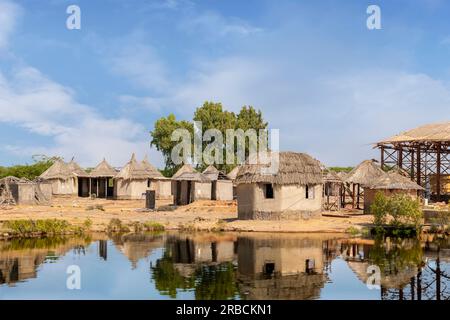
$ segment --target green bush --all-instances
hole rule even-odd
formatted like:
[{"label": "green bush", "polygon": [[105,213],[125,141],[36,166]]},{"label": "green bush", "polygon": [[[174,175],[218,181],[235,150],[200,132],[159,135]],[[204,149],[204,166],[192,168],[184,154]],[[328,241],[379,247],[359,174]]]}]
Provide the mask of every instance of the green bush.
[{"label": "green bush", "polygon": [[70,225],[67,221],[63,220],[53,219],[45,219],[41,220],[19,220],[7,221],[3,223],[3,227],[10,229],[14,233],[23,236],[27,236],[35,234],[51,235],[55,235],[67,233],[70,229]]},{"label": "green bush", "polygon": [[117,218],[112,218],[114,219],[111,219],[107,227],[107,231],[110,232],[129,232],[130,230],[127,226],[123,224],[121,220]]},{"label": "green bush", "polygon": [[388,225],[395,228],[413,227],[417,229],[420,228],[423,218],[423,214],[418,200],[413,199],[407,195],[401,194],[396,194],[390,197],[385,196],[382,192],[378,192],[370,209],[372,214],[374,215],[374,223],[377,228]]}]

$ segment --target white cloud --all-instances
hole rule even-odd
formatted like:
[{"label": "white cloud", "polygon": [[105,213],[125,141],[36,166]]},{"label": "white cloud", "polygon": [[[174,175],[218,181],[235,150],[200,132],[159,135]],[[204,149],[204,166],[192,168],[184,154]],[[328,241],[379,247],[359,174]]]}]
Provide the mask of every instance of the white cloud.
[{"label": "white cloud", "polygon": [[21,12],[20,7],[11,2],[7,0],[0,0],[0,51],[8,47],[10,37],[14,29],[17,19]]},{"label": "white cloud", "polygon": [[129,158],[132,152],[136,152],[139,157],[143,157],[144,153],[151,153],[157,165],[161,166],[161,158],[154,151],[150,150],[147,130],[141,125],[126,119],[114,118],[110,119],[101,115],[92,107],[78,103],[71,90],[47,78],[36,69],[29,67],[21,67],[15,69],[11,77],[0,73],[0,111],[2,115],[1,122],[10,123],[23,127],[33,134],[48,136],[54,141],[50,147],[45,147],[28,145],[16,146],[6,146],[10,152],[29,155],[36,154],[59,155],[67,159],[75,156],[78,161],[85,165],[92,166],[105,157],[117,166],[123,165]]}]

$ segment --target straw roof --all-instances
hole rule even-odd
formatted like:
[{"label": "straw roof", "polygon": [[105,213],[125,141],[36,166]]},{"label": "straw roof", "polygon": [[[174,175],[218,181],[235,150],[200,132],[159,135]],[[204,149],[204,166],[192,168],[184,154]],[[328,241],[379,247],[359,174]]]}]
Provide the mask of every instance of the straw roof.
[{"label": "straw roof", "polygon": [[375,160],[365,160],[347,174],[345,178],[345,182],[355,184],[359,184],[362,186],[367,186],[371,184],[376,179],[384,175],[385,174],[379,165],[375,163]]},{"label": "straw roof", "polygon": [[270,163],[266,164],[261,163],[255,164],[249,164],[249,162],[241,166],[236,178],[236,183],[269,183],[286,185],[289,184],[298,184],[302,185],[311,184],[320,184],[323,182],[322,173],[320,162],[306,154],[293,152],[278,152],[279,159],[278,170],[276,174],[266,174],[262,169],[270,167]]},{"label": "straw roof", "polygon": [[141,164],[148,174],[148,177],[152,179],[168,179],[162,175],[148,160],[147,154],[142,161]]},{"label": "straw roof", "polygon": [[205,175],[201,173],[197,172],[184,172],[177,177],[172,179],[179,181],[185,180],[186,181],[206,182],[211,182],[211,180]]},{"label": "straw roof", "polygon": [[192,166],[191,164],[184,164],[172,177],[174,180],[182,174],[186,172],[191,172],[189,173],[197,172]]},{"label": "straw roof", "polygon": [[117,172],[104,158],[103,161],[98,164],[90,173],[90,176],[94,178],[111,177],[115,177],[117,174]]},{"label": "straw roof", "polygon": [[116,179],[133,180],[145,180],[149,178],[149,174],[147,170],[142,166],[142,164],[137,161],[135,157],[135,154],[133,153],[131,158],[129,162],[124,166],[116,176]]},{"label": "straw roof", "polygon": [[90,175],[85,171],[72,159],[68,164],[68,167],[71,172],[75,175],[79,177],[87,177]]},{"label": "straw roof", "polygon": [[407,177],[404,176],[395,171],[391,171],[386,173],[382,176],[378,178],[368,187],[371,189],[400,190],[424,190],[422,187]]},{"label": "straw roof", "polygon": [[211,180],[218,180],[220,171],[212,165],[210,165],[201,173],[210,179]]},{"label": "straw roof", "polygon": [[39,177],[45,180],[50,179],[60,179],[65,180],[74,177],[74,175],[68,166],[64,161],[58,159],[44,172]]},{"label": "straw roof", "polygon": [[235,180],[239,171],[239,167],[241,166],[237,166],[227,174],[228,178],[232,180]]},{"label": "straw roof", "polygon": [[332,182],[339,183],[343,182],[342,178],[335,172],[330,170],[326,170],[323,175],[324,181],[328,182]]},{"label": "straw roof", "polygon": [[409,142],[420,142],[433,141],[450,142],[450,121],[438,123],[424,125],[401,133],[379,142],[381,144],[386,143]]}]

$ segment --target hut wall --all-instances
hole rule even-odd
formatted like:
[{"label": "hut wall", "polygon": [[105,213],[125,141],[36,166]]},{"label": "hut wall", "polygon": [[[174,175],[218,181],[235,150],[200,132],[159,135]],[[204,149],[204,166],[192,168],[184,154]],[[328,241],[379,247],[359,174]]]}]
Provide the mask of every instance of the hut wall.
[{"label": "hut wall", "polygon": [[410,195],[412,199],[417,199],[418,195],[416,190],[389,190],[383,189],[381,190],[365,188],[364,191],[364,213],[366,214],[370,214],[370,208],[374,201],[377,192],[380,192],[387,196],[392,196],[396,194],[403,194]]},{"label": "hut wall", "polygon": [[218,200],[225,200],[223,201],[233,200],[233,184],[231,180],[218,180],[214,183],[216,183],[215,194],[215,199]]},{"label": "hut wall", "polygon": [[298,185],[273,185],[274,197],[269,199],[264,196],[264,184],[241,184],[237,186],[238,215],[238,219],[279,220],[285,219],[289,220],[296,219],[306,219],[320,215],[322,204],[322,195],[323,185],[309,186],[310,190],[309,194],[314,196],[310,198],[306,199],[306,187]]},{"label": "hut wall", "polygon": [[40,191],[45,198],[46,199],[51,200],[52,196],[52,184],[47,182],[40,182],[39,184],[38,182],[37,188],[41,189],[40,190]]},{"label": "hut wall", "polygon": [[151,179],[150,182],[150,186],[149,190],[154,190],[155,192],[156,199],[160,199],[161,200],[166,199],[170,199],[172,194],[171,187],[172,189],[172,181],[168,180],[155,180]]},{"label": "hut wall", "polygon": [[75,178],[70,178],[65,180],[59,179],[51,179],[47,180],[51,183],[52,189],[52,194],[55,195],[75,195],[79,192],[78,191],[76,180]]},{"label": "hut wall", "polygon": [[117,199],[125,199],[129,200],[136,199],[144,199],[144,194],[147,189],[147,183],[148,183],[147,179],[143,180],[131,180],[117,179],[114,184],[114,197]]},{"label": "hut wall", "polygon": [[193,182],[193,187],[191,190],[194,201],[197,200],[211,200],[211,193],[212,183],[210,182]]}]

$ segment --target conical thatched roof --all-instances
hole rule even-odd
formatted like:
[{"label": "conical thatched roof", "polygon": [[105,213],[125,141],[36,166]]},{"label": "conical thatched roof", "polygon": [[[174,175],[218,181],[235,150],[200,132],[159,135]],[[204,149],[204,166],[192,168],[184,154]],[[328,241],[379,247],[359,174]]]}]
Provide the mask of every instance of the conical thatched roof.
[{"label": "conical thatched roof", "polygon": [[201,182],[211,182],[211,179],[205,175],[201,173],[195,171],[193,172],[185,172],[181,173],[178,177],[172,179],[177,180],[179,180],[177,181],[183,180]]},{"label": "conical thatched roof", "polygon": [[386,173],[382,176],[378,178],[368,187],[372,189],[400,190],[423,190],[423,188],[415,182],[404,176],[395,171],[391,171]]},{"label": "conical thatched roof", "polygon": [[103,161],[98,164],[90,173],[90,176],[95,178],[110,177],[115,177],[117,174],[117,172],[104,158]]},{"label": "conical thatched roof", "polygon": [[248,162],[240,167],[238,174],[236,178],[236,183],[269,183],[286,185],[287,184],[298,184],[302,185],[311,184],[320,184],[323,182],[322,171],[319,161],[304,153],[288,152],[278,152],[279,158],[278,172],[275,174],[266,174],[262,169],[270,167],[270,163],[266,164],[248,164]]},{"label": "conical thatched roof", "polygon": [[166,179],[148,160],[147,154],[142,161],[141,164],[148,174],[148,177],[152,179]]},{"label": "conical thatched roof", "polygon": [[79,177],[87,177],[90,175],[85,171],[72,159],[68,164],[68,167],[70,171],[74,174]]},{"label": "conical thatched roof", "polygon": [[362,186],[367,186],[374,182],[378,178],[384,175],[384,172],[378,164],[376,164],[374,160],[365,160],[347,174],[344,181],[348,183],[359,184]]},{"label": "conical thatched roof", "polygon": [[44,172],[39,177],[45,180],[48,179],[60,179],[65,180],[74,177],[74,175],[67,165],[64,161],[58,159]]},{"label": "conical thatched roof", "polygon": [[190,173],[197,172],[192,166],[191,164],[185,164],[171,177],[174,179],[178,178],[180,175],[186,172],[192,172]]},{"label": "conical thatched roof", "polygon": [[220,171],[212,165],[210,165],[201,173],[204,175],[209,178],[209,179],[213,181],[214,180],[218,180],[219,175]]},{"label": "conical thatched roof", "polygon": [[145,180],[149,178],[149,174],[147,170],[136,160],[134,152],[129,162],[124,166],[116,176],[117,179],[134,180]]},{"label": "conical thatched roof", "polygon": [[241,166],[237,166],[227,174],[227,177],[232,180],[235,180],[239,171],[239,167]]},{"label": "conical thatched roof", "polygon": [[329,182],[339,183],[343,182],[342,178],[335,172],[330,170],[326,170],[323,177],[324,179],[324,181]]}]

